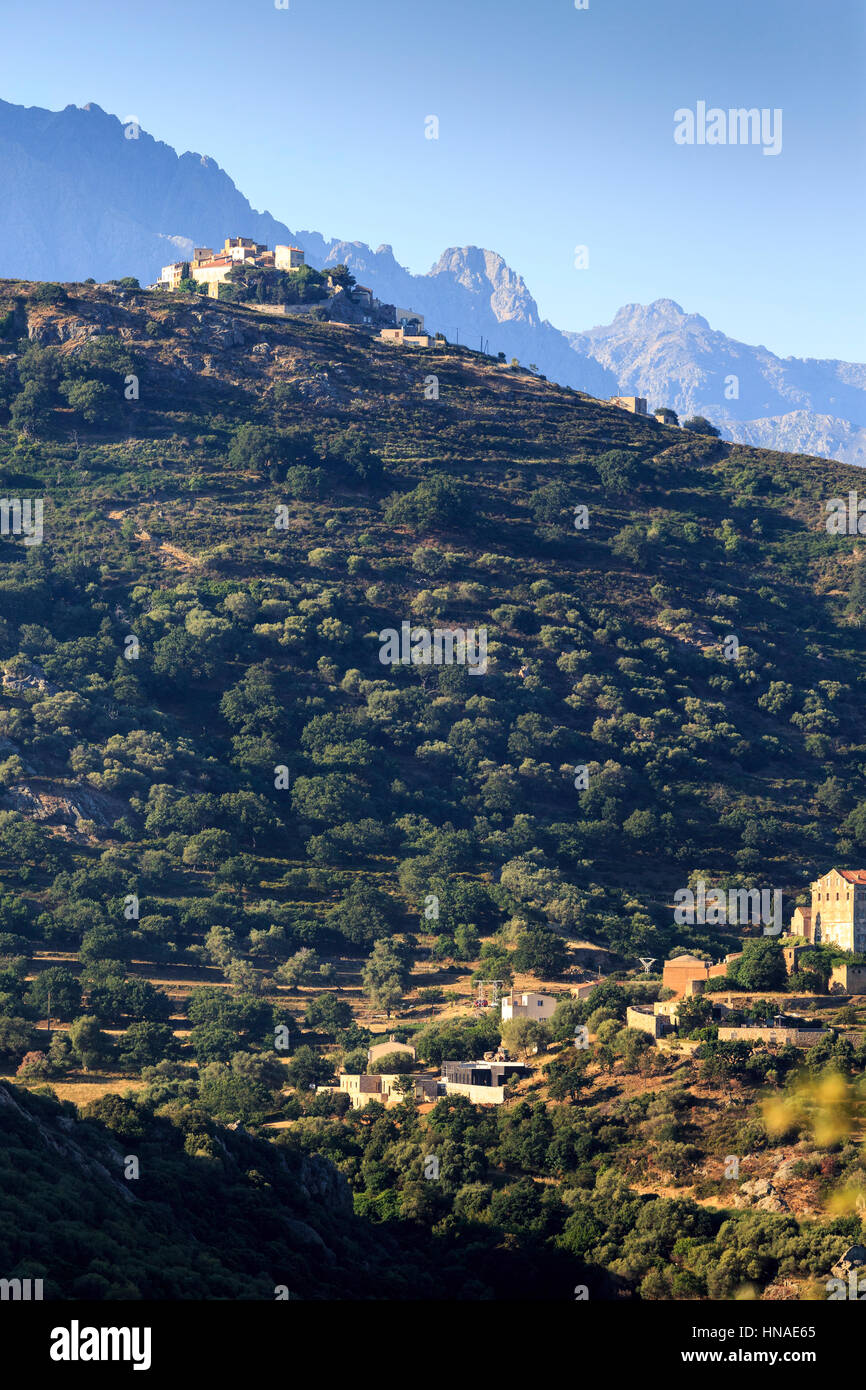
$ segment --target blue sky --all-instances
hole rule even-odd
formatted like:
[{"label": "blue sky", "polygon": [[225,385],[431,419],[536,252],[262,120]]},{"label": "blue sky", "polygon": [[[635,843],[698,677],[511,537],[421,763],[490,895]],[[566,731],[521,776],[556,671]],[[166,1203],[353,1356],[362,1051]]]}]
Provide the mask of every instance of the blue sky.
[{"label": "blue sky", "polygon": [[[669,296],[732,336],[788,354],[866,361],[864,271],[866,9],[859,0],[592,0],[584,11],[569,0],[294,0],[283,11],[270,0],[148,0],[140,5],[109,0],[41,0],[40,5],[8,7],[3,19],[0,94],[7,101],[56,108],[93,101],[122,118],[134,114],[146,130],[178,149],[211,154],[252,202],[298,229],[393,246],[397,259],[414,271],[426,271],[445,247],[475,244],[497,250],[525,279],[543,314],[559,327],[581,329],[609,320],[621,304]],[[782,108],[783,148],[776,158],[753,146],[679,146],[673,141],[674,111],[702,102],[719,107]],[[439,117],[439,140],[424,139],[425,117]],[[589,247],[589,268],[574,268],[575,246]]]}]

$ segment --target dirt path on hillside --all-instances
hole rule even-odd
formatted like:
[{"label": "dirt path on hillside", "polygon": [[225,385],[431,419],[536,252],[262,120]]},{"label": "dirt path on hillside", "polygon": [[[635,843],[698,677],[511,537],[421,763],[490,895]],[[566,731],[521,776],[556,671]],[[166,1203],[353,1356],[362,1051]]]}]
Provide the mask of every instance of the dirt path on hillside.
[{"label": "dirt path on hillside", "polygon": [[[162,556],[178,565],[184,570],[196,570],[201,568],[202,562],[196,557],[169,542],[162,542],[158,544],[158,549]],[[107,513],[108,519],[116,523],[122,522],[128,514],[127,509],[112,509]],[[135,530],[134,537],[137,541],[152,542],[152,535],[145,529]]]}]

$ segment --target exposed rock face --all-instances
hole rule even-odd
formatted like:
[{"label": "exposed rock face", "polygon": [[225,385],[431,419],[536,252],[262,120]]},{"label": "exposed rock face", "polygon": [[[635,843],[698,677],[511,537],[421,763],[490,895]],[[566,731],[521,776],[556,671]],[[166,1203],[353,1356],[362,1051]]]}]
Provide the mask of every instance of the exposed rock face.
[{"label": "exposed rock face", "polygon": [[773,1183],[789,1180],[795,1176],[794,1170],[798,1163],[802,1161],[801,1156],[795,1154],[795,1156],[785,1160],[779,1165],[773,1175]]},{"label": "exposed rock face", "polygon": [[803,1298],[802,1283],[792,1279],[779,1281],[766,1287],[761,1295],[761,1301],[799,1301]]},{"label": "exposed rock face", "polygon": [[125,1202],[135,1202],[135,1194],[131,1184],[122,1178],[124,1152],[120,1145],[110,1140],[106,1142],[103,1155],[98,1156],[92,1152],[85,1153],[74,1138],[74,1120],[59,1118],[54,1124],[43,1122],[21,1106],[14,1093],[0,1084],[0,1124],[4,1117],[7,1126],[13,1118],[31,1128],[31,1142],[37,1141],[55,1154],[59,1162],[83,1169],[109,1184],[114,1194]]},{"label": "exposed rock face", "polygon": [[1,678],[3,687],[15,693],[36,692],[50,696],[58,693],[60,689],[48,680],[43,669],[34,663],[30,663],[29,669],[17,669],[11,672],[3,670]]},{"label": "exposed rock face", "polygon": [[318,1155],[305,1155],[298,1175],[299,1185],[304,1196],[315,1202],[334,1215],[342,1217],[349,1217],[353,1210],[352,1193],[345,1178],[331,1163]]},{"label": "exposed rock face", "polygon": [[580,353],[591,357],[615,375],[618,392],[646,396],[650,405],[670,405],[681,416],[705,414],[731,439],[768,448],[836,457],[854,463],[866,463],[866,365],[829,360],[780,358],[765,348],[742,344],[713,329],[701,315],[688,313],[668,298],[647,305],[631,304],[620,309],[611,324],[566,336]]},{"label": "exposed rock face", "polygon": [[849,463],[866,466],[866,428],[854,424],[849,420],[829,415],[812,413],[806,409],[778,416],[741,422],[728,423],[727,432],[739,442],[777,450],[813,454],[820,457],[833,457]]},{"label": "exposed rock face", "polygon": [[498,323],[518,321],[534,328],[539,327],[541,322],[537,307],[521,276],[515,273],[497,253],[475,247],[452,248],[444,252],[430,273],[431,277],[443,276],[454,287],[478,297],[481,302],[485,302]]},{"label": "exposed rock face", "polygon": [[832,1267],[831,1271],[832,1275],[838,1278],[846,1278],[850,1271],[861,1268],[866,1262],[866,1249],[861,1245],[854,1245],[849,1248]]},{"label": "exposed rock face", "polygon": [[124,807],[120,802],[112,803],[111,799],[80,787],[72,788],[43,782],[39,784],[19,783],[9,788],[1,799],[4,809],[15,810],[37,821],[70,826],[80,830],[87,820],[102,826],[108,826]]},{"label": "exposed rock face", "polygon": [[773,1212],[786,1212],[790,1210],[788,1204],[782,1196],[777,1193],[772,1183],[766,1179],[756,1179],[741,1183],[735,1203],[736,1207],[750,1207],[760,1211]]},{"label": "exposed rock face", "polygon": [[[45,1101],[38,1103],[21,1087],[0,1082],[0,1170],[18,1175],[14,1196],[33,1216],[39,1235],[35,1247],[13,1233],[3,1246],[8,1262],[2,1274],[14,1278],[24,1273],[17,1262],[37,1259],[44,1268],[47,1298],[79,1297],[79,1281],[108,1258],[103,1241],[94,1252],[86,1230],[110,1231],[112,1274],[141,1299],[160,1297],[164,1250],[170,1248],[172,1265],[187,1269],[175,1297],[188,1297],[189,1279],[202,1269],[202,1289],[212,1284],[224,1292],[226,1278],[240,1277],[245,1296],[269,1299],[284,1277],[294,1298],[341,1298],[365,1296],[368,1287],[387,1289],[391,1264],[378,1231],[354,1219],[351,1193],[346,1179],[323,1157],[285,1152],[237,1129],[216,1127],[213,1136],[217,1157],[206,1180],[198,1161],[164,1119],[135,1114],[136,1145],[144,1145],[141,1183],[127,1181],[124,1172],[130,1141],[104,1116],[76,1117]],[[65,1222],[52,1221],[44,1210],[54,1171],[61,1175]],[[150,1153],[171,1164],[170,1182],[151,1172]],[[219,1208],[220,1194],[230,1210]],[[233,1234],[222,1240],[227,1225]],[[149,1173],[156,1185],[148,1190]]]}]

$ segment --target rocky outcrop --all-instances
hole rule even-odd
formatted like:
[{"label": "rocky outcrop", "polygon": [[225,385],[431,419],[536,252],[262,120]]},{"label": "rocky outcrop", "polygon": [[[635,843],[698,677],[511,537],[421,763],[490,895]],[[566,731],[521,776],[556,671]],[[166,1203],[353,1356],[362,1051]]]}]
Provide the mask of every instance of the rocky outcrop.
[{"label": "rocky outcrop", "polygon": [[741,1183],[735,1203],[736,1207],[749,1207],[761,1211],[782,1213],[790,1210],[787,1202],[776,1190],[772,1183],[766,1179],[756,1179]]},{"label": "rocky outcrop", "polygon": [[70,826],[80,831],[88,820],[102,827],[109,826],[124,808],[122,803],[111,804],[109,799],[82,787],[71,788],[61,785],[42,783],[18,783],[8,788],[0,800],[3,808],[14,810],[39,822]]},{"label": "rocky outcrop", "polygon": [[3,670],[1,678],[3,688],[15,694],[34,693],[53,695],[59,693],[59,688],[50,682],[47,678],[44,671],[35,663],[30,663],[26,666],[16,662],[13,670]]},{"label": "rocky outcrop", "polygon": [[136,1201],[132,1186],[122,1178],[124,1150],[106,1134],[100,1157],[92,1151],[85,1151],[75,1139],[76,1120],[59,1116],[53,1124],[43,1120],[23,1106],[14,1091],[0,1084],[0,1126],[8,1128],[14,1121],[28,1132],[30,1146],[40,1145],[51,1151],[58,1163],[71,1164],[108,1183],[115,1194],[125,1202]]}]

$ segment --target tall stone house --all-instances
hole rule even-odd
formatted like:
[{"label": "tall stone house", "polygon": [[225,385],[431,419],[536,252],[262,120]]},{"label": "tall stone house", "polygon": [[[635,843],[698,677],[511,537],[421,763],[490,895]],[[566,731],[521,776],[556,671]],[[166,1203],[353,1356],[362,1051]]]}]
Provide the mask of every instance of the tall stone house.
[{"label": "tall stone house", "polygon": [[795,909],[791,924],[792,933],[803,937],[811,943],[837,946],[841,949],[858,952],[866,950],[866,870],[831,870],[811,884],[811,907],[799,907]]}]

